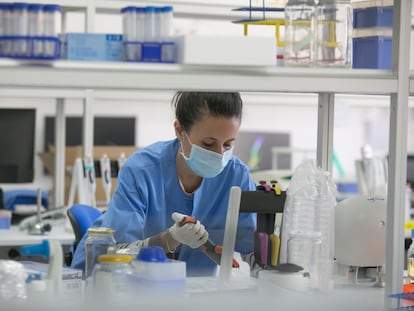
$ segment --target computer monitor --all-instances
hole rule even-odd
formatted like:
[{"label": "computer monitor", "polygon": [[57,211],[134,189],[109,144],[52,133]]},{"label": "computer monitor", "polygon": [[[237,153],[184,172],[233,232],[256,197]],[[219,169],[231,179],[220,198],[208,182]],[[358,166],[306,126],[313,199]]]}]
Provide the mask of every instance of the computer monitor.
[{"label": "computer monitor", "polygon": [[[136,117],[102,117],[94,116],[94,137],[93,142],[95,146],[130,146],[136,146],[135,137]],[[68,116],[66,119],[66,146],[75,146],[82,145],[82,134],[83,128],[82,117],[78,116]],[[49,148],[49,146],[54,145],[55,139],[55,134],[54,129],[55,119],[52,115],[45,117],[45,143],[44,147],[46,152]]]},{"label": "computer monitor", "polygon": [[[288,147],[290,144],[290,134],[286,133],[243,131],[239,131],[235,144],[234,153],[236,155],[248,166],[251,171],[268,170],[272,169],[272,147]],[[284,164],[282,168],[290,167],[290,158],[284,157],[282,160],[283,154],[278,161]]]},{"label": "computer monitor", "polygon": [[33,182],[34,174],[34,154],[35,132],[35,120],[36,114],[35,109],[2,109],[0,111],[0,183],[28,183]]}]

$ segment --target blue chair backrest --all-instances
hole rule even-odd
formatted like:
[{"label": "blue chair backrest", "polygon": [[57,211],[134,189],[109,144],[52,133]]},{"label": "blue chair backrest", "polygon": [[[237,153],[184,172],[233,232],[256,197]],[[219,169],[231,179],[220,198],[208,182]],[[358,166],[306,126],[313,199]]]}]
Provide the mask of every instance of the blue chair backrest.
[{"label": "blue chair backrest", "polygon": [[91,226],[94,222],[102,213],[100,210],[92,206],[83,204],[74,204],[67,212],[68,216],[75,234],[76,244],[81,240],[83,236]]}]

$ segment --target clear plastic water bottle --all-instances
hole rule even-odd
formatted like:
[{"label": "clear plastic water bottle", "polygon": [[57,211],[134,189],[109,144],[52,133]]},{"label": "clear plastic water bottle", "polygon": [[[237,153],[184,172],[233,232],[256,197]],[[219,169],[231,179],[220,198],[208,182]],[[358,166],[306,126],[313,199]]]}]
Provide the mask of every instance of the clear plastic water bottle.
[{"label": "clear plastic water bottle", "polygon": [[289,0],[285,7],[285,38],[284,61],[285,66],[310,66],[314,64],[314,32],[315,0]]},{"label": "clear plastic water bottle", "polygon": [[103,254],[107,254],[110,249],[116,245],[116,242],[114,236],[114,230],[110,228],[101,227],[97,228],[89,228],[87,232],[88,236],[85,242],[85,255],[86,253],[85,262],[85,280],[92,276],[92,272],[94,267],[97,262],[98,257]]},{"label": "clear plastic water bottle", "polygon": [[315,13],[315,47],[316,51],[315,56],[317,66],[351,67],[352,63],[352,26],[353,12],[351,2],[350,0],[319,0]]}]

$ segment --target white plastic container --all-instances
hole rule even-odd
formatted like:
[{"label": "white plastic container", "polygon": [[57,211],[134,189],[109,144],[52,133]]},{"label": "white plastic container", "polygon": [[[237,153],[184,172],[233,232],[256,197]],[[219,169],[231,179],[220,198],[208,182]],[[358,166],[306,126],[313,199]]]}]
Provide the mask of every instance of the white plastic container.
[{"label": "white plastic container", "polygon": [[12,4],[8,3],[0,3],[0,35],[4,38],[0,40],[0,55],[11,55],[12,49],[12,43],[10,39],[4,37],[12,35]]},{"label": "white plastic container", "polygon": [[155,7],[151,6],[147,6],[144,10],[144,19],[145,25],[144,30],[145,28],[144,37],[144,41],[147,42],[154,42],[155,40]]},{"label": "white plastic container", "polygon": [[28,56],[29,51],[28,50],[28,43],[27,39],[28,31],[28,3],[23,3],[17,2],[12,4],[12,13],[11,17],[12,21],[12,32],[10,33],[12,36],[16,36],[12,41],[12,52],[13,56],[24,57]]},{"label": "white plastic container", "polygon": [[62,10],[60,6],[56,5],[46,5],[43,7],[44,19],[44,34],[45,38],[44,47],[44,57],[55,57],[59,51],[59,43],[58,36],[61,32],[62,22]]},{"label": "white plastic container", "polygon": [[185,261],[171,260],[166,258],[164,251],[160,246],[150,246],[141,248],[135,261],[133,261],[138,289],[141,294],[144,293],[148,295],[159,295],[164,296],[166,295],[175,297],[183,295],[185,290],[186,266]]},{"label": "white plastic container", "polygon": [[30,56],[39,57],[43,55],[43,42],[41,38],[44,33],[43,7],[43,5],[39,4],[30,4],[28,7],[28,35],[30,38]]}]

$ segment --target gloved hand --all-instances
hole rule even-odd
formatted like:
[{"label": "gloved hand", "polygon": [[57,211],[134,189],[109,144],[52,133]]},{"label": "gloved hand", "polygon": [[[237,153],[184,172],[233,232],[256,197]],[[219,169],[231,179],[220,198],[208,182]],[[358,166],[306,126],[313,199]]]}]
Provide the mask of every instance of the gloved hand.
[{"label": "gloved hand", "polygon": [[175,223],[173,226],[168,229],[170,234],[172,238],[181,243],[189,246],[194,249],[199,247],[205,243],[208,239],[209,234],[205,229],[204,225],[202,225],[198,219],[195,223],[191,222],[187,222],[183,224],[179,223],[184,220],[184,218],[189,216],[179,213],[175,212],[171,215]]}]

